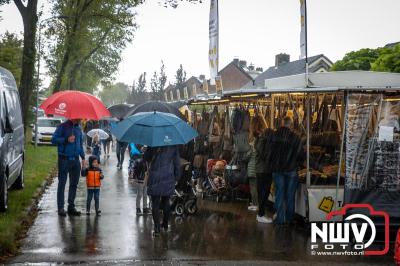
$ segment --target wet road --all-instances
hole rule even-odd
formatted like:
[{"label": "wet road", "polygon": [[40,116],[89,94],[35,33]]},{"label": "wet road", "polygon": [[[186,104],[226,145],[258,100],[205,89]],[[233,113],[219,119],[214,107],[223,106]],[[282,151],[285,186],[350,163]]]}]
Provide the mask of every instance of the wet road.
[{"label": "wet road", "polygon": [[[247,211],[246,203],[216,203],[209,200],[199,202],[200,211],[194,216],[181,218],[172,217],[171,232],[163,233],[160,238],[152,239],[152,216],[136,216],[135,201],[136,193],[133,184],[127,179],[127,159],[122,170],[117,170],[115,156],[113,155],[102,165],[105,177],[100,197],[101,217],[95,215],[75,217],[58,217],[56,210],[56,195],[57,179],[41,199],[39,215],[23,243],[21,254],[9,263],[16,264],[54,263],[110,265],[132,264],[139,265],[194,265],[215,264],[234,265],[231,261],[240,260],[239,265],[327,265],[343,264],[380,265],[392,263],[391,257],[377,258],[355,257],[332,257],[310,256],[309,232],[299,226],[292,228],[283,228],[268,224],[257,224],[254,212]],[[86,195],[85,179],[81,177],[76,203],[78,209],[85,211]]]}]

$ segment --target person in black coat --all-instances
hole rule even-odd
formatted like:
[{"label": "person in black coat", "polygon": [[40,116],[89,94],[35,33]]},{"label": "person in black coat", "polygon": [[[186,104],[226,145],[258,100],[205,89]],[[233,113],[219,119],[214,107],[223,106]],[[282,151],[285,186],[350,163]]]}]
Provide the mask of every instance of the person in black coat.
[{"label": "person in black coat", "polygon": [[[180,158],[178,146],[167,146],[165,147],[154,147],[147,149],[144,155],[144,158],[147,163],[148,167],[147,193],[151,197],[152,205],[152,213],[154,225],[154,235],[158,237],[161,227],[167,231],[168,229],[168,223],[170,211],[170,197],[175,193],[175,185],[180,176]],[[163,221],[162,226],[160,223],[160,205],[163,205]]]},{"label": "person in black coat", "polygon": [[275,223],[280,224],[289,224],[293,222],[295,207],[295,196],[298,184],[298,178],[297,171],[299,167],[304,161],[304,153],[303,144],[300,138],[291,130],[293,123],[291,117],[284,117],[283,126],[276,131],[273,137],[272,146],[273,156],[271,156],[271,164],[273,175],[273,179],[276,186],[276,191],[275,208],[277,212],[277,217]]}]

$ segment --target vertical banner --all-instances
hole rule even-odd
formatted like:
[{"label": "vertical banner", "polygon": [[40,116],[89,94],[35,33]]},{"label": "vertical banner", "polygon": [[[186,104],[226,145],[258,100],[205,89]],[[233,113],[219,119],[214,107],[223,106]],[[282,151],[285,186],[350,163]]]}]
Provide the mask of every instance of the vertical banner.
[{"label": "vertical banner", "polygon": [[223,89],[221,76],[216,76],[215,79],[216,93],[220,95],[222,95]]},{"label": "vertical banner", "polygon": [[171,101],[174,101],[173,90],[170,90],[170,95]]},{"label": "vertical banner", "polygon": [[176,91],[177,97],[177,101],[180,101],[181,99],[181,94],[180,89],[177,89]]},{"label": "vertical banner", "polygon": [[165,101],[168,102],[168,95],[166,91],[164,94]]},{"label": "vertical banner", "polygon": [[300,59],[302,59],[306,57],[307,55],[307,41],[306,37],[307,31],[306,26],[306,0],[300,0],[300,4],[301,22],[300,43]]},{"label": "vertical banner", "polygon": [[194,99],[197,95],[197,89],[196,84],[193,84],[192,87],[192,96]]},{"label": "vertical banner", "polygon": [[212,85],[214,85],[215,79],[215,78],[218,74],[218,70],[219,38],[218,4],[218,0],[210,0],[210,5],[209,28],[209,59],[210,75],[211,79],[210,81]]},{"label": "vertical banner", "polygon": [[208,94],[208,84],[207,80],[204,80],[203,85],[203,90],[205,94]]}]

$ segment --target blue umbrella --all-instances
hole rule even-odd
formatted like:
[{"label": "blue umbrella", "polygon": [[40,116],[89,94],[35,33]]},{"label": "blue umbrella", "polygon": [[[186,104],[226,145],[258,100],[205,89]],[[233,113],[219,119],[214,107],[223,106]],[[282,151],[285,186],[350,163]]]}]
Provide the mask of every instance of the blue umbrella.
[{"label": "blue umbrella", "polygon": [[112,134],[116,136],[119,141],[128,142],[155,147],[175,145],[185,144],[199,135],[197,132],[185,122],[173,114],[153,111],[155,112],[141,112],[129,117],[118,123],[115,127],[111,129]]}]

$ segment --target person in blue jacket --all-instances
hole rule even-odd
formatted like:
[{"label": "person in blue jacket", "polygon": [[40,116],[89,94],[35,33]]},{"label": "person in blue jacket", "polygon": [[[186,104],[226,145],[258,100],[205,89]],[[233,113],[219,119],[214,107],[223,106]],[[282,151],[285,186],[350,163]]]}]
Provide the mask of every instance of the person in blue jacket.
[{"label": "person in blue jacket", "polygon": [[69,175],[68,211],[68,214],[74,216],[79,216],[82,212],[77,211],[74,203],[76,195],[77,186],[79,182],[81,167],[79,156],[82,160],[83,165],[85,162],[85,155],[83,147],[83,134],[80,125],[80,119],[71,119],[59,125],[53,135],[52,140],[53,144],[57,145],[58,151],[58,177],[57,200],[58,214],[61,216],[66,216],[66,213],[64,209],[64,197],[66,184],[68,175]]},{"label": "person in blue jacket", "polygon": [[[146,150],[144,154],[144,158],[148,165],[147,194],[151,197],[152,207],[152,213],[154,225],[154,236],[159,236],[161,227],[167,232],[170,212],[170,197],[175,193],[175,183],[180,179],[180,158],[178,146],[169,146],[165,147],[152,147]],[[160,225],[160,206],[163,206],[163,221]]]}]

